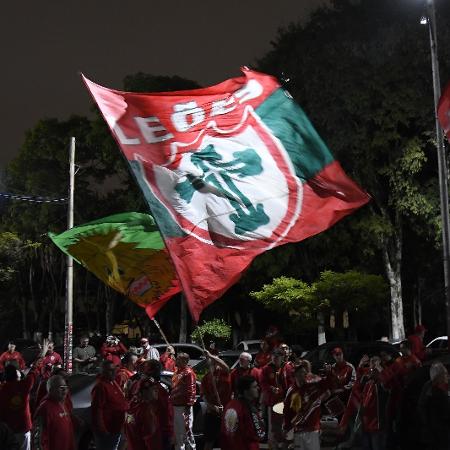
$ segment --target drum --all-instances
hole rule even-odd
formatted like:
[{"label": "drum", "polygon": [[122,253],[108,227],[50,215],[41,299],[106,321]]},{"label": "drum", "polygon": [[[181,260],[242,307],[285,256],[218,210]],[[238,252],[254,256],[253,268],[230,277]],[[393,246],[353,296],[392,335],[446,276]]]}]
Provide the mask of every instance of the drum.
[{"label": "drum", "polygon": [[324,403],[325,408],[326,408],[330,415],[336,417],[340,416],[344,413],[345,409],[345,405],[341,399],[337,396],[335,396],[330,399]]}]

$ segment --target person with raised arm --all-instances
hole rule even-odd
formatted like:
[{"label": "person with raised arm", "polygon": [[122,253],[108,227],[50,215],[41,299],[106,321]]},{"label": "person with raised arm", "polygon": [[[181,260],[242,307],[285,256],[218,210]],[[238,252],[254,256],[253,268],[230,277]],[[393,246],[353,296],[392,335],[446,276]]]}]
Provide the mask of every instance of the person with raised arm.
[{"label": "person with raised arm", "polygon": [[231,399],[231,393],[230,370],[227,364],[217,356],[212,354],[207,350],[205,350],[205,355],[207,359],[210,370],[206,373],[201,382],[201,391],[207,407],[204,417],[204,440],[205,438],[204,450],[212,450],[215,442],[219,440],[223,409]]}]

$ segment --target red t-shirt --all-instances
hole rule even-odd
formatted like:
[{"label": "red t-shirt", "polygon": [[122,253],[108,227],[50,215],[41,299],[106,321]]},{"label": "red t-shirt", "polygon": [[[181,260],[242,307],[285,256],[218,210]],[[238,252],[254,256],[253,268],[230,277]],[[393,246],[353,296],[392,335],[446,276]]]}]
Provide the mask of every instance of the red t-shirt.
[{"label": "red t-shirt", "polygon": [[24,370],[25,366],[25,362],[20,352],[15,351],[13,352],[6,351],[0,355],[0,371],[3,371],[5,367],[6,363],[8,363],[12,361],[17,361],[20,370]]},{"label": "red t-shirt", "polygon": [[231,370],[230,377],[231,386],[234,393],[237,394],[237,384],[239,379],[244,376],[252,376],[257,380],[259,381],[259,378],[260,374],[258,369],[253,367],[243,368],[239,366]]},{"label": "red t-shirt", "polygon": [[165,370],[174,372],[176,369],[176,363],[174,359],[170,357],[168,353],[166,352],[160,356],[160,361],[163,366],[164,371]]},{"label": "red t-shirt", "polygon": [[27,432],[31,429],[32,425],[30,406],[30,393],[36,380],[38,367],[34,367],[23,380],[15,381],[8,381],[3,384],[0,389],[0,420],[6,423],[14,433],[23,433]]},{"label": "red t-shirt", "polygon": [[66,402],[62,403],[57,402],[46,397],[39,406],[34,416],[33,437],[33,448],[38,448],[44,450],[75,450],[74,432],[72,419],[71,415],[72,411],[68,408]]},{"label": "red t-shirt", "polygon": [[57,352],[53,351],[52,353],[47,352],[46,356],[44,357],[42,362],[42,366],[45,367],[48,365],[54,366],[55,365],[62,365],[63,361],[61,357]]},{"label": "red t-shirt", "polygon": [[[221,405],[224,406],[231,400],[231,389],[230,376],[228,372],[222,369],[218,369],[220,370],[215,370],[214,374],[215,382]],[[213,385],[211,372],[208,372],[203,378],[201,382],[201,391],[207,403],[211,405],[219,406],[218,400]]]},{"label": "red t-shirt", "polygon": [[259,442],[263,439],[264,431],[264,423],[256,408],[252,411],[250,407],[243,400],[235,399],[228,403],[224,411],[222,419],[221,436],[220,441],[222,450],[260,450]]},{"label": "red t-shirt", "polygon": [[105,341],[102,346],[100,350],[101,356],[106,360],[111,361],[117,366],[121,366],[121,356],[127,352],[127,348],[120,341],[117,345],[113,345],[109,346]]},{"label": "red t-shirt", "polygon": [[271,356],[270,352],[267,352],[259,351],[255,357],[255,366],[261,369],[271,361]]},{"label": "red t-shirt", "polygon": [[91,404],[93,423],[94,429],[101,432],[116,433],[120,432],[124,423],[125,417],[125,413],[128,408],[128,404],[120,387],[116,381],[110,381],[99,375],[97,382],[92,391],[92,400]]},{"label": "red t-shirt", "polygon": [[285,393],[288,389],[294,384],[295,380],[294,372],[295,368],[294,363],[290,361],[287,361],[282,367],[280,372],[281,384]]},{"label": "red t-shirt", "polygon": [[141,401],[132,403],[126,414],[125,427],[124,427],[127,440],[127,446],[128,450],[162,450],[162,439],[158,408],[157,403]]}]

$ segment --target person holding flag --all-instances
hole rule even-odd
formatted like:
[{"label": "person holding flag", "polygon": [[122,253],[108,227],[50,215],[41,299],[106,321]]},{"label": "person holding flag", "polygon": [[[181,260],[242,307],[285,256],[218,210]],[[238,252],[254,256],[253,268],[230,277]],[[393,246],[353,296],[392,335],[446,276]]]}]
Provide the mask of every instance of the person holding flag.
[{"label": "person holding flag", "polygon": [[220,434],[221,420],[224,407],[231,399],[231,393],[230,370],[227,364],[217,356],[212,354],[207,350],[205,350],[205,355],[208,361],[209,370],[202,379],[201,384],[201,391],[206,404],[206,411],[204,417],[204,440],[205,438],[204,450],[212,450],[215,442],[217,442]]}]

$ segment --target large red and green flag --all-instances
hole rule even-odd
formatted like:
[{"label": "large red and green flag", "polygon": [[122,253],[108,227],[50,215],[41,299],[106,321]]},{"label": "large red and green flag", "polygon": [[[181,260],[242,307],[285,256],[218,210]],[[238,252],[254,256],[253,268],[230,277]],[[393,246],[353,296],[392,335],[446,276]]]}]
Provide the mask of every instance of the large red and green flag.
[{"label": "large red and green flag", "polygon": [[438,106],[438,115],[439,121],[444,132],[450,141],[450,83],[448,83],[440,99]]},{"label": "large red and green flag", "polygon": [[102,281],[140,306],[145,308],[148,315],[152,318],[171,296],[181,291],[179,285],[173,265],[168,254],[161,236],[152,217],[146,214],[131,212],[118,214],[77,226],[60,234],[49,233],[50,238],[62,251],[71,256],[79,263],[94,274]]},{"label": "large red and green flag", "polygon": [[321,232],[368,201],[369,197],[343,171],[315,130],[302,110],[273,77],[244,68],[243,75],[211,87],[184,91],[160,93],[132,93],[108,89],[83,78],[128,161],[162,233],[193,317],[197,319],[204,308],[217,299],[236,282],[255,256],[282,244],[299,241]]}]

